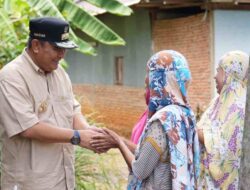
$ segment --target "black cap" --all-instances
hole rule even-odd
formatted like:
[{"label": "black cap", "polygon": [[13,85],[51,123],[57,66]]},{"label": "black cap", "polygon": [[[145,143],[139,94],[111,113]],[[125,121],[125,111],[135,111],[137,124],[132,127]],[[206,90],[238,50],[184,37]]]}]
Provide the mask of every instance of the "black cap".
[{"label": "black cap", "polygon": [[77,46],[74,42],[69,40],[69,26],[68,22],[65,21],[58,18],[52,17],[41,17],[43,18],[39,18],[31,19],[29,23],[30,33],[30,38],[37,39],[50,42],[57,46],[61,48],[70,49],[76,48]]}]

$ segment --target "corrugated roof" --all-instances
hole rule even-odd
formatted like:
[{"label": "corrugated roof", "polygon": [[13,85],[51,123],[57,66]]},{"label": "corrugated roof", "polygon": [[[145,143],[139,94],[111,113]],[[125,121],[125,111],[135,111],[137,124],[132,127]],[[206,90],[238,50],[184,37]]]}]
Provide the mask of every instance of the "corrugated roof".
[{"label": "corrugated roof", "polygon": [[[107,11],[103,9],[102,9],[91,4],[85,1],[77,0],[75,0],[76,3],[81,6],[81,7],[92,15],[96,15],[105,13]],[[140,2],[140,0],[116,0],[122,3],[127,6],[130,6],[136,4]]]}]

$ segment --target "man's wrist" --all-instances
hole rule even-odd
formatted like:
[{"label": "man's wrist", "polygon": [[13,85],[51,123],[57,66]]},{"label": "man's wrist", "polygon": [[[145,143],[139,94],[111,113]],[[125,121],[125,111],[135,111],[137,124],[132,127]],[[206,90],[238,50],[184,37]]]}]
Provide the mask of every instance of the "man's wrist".
[{"label": "man's wrist", "polygon": [[80,134],[78,130],[74,130],[73,136],[70,141],[71,143],[71,144],[75,145],[79,145],[81,141]]}]

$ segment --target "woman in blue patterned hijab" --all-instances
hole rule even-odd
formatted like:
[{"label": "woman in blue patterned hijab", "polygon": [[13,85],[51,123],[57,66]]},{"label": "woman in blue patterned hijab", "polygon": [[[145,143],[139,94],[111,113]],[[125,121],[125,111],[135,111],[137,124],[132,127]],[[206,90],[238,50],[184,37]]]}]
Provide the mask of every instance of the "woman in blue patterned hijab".
[{"label": "woman in blue patterned hijab", "polygon": [[147,124],[140,139],[134,154],[128,148],[120,136],[108,129],[106,131],[116,142],[130,170],[127,190],[192,190],[196,189],[196,180],[199,174],[199,154],[198,137],[195,130],[195,117],[188,103],[187,90],[188,85],[191,79],[190,71],[186,60],[182,54],[172,50],[165,50],[157,53],[150,58],[147,64],[147,75],[146,82],[150,89],[149,112]]},{"label": "woman in blue patterned hijab", "polygon": [[196,181],[199,175],[199,148],[198,137],[195,128],[195,123],[196,123],[194,114],[189,106],[187,94],[187,89],[191,79],[191,74],[188,65],[188,63],[184,56],[178,52],[171,50],[164,50],[157,53],[151,57],[147,64],[147,73],[150,91],[149,110],[149,121],[144,134],[141,139],[141,143],[147,141],[147,131],[151,129],[154,122],[158,122],[162,125],[163,131],[167,137],[167,143],[170,159],[172,178],[172,189],[196,189]]}]

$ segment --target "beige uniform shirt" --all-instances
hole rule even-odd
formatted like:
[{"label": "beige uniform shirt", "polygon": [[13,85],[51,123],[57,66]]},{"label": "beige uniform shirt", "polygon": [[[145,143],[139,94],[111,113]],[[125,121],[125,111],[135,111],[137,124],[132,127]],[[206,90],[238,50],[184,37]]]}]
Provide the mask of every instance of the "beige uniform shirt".
[{"label": "beige uniform shirt", "polygon": [[2,177],[1,182],[2,190],[73,190],[75,185],[74,160],[74,151],[73,146],[69,143],[46,143],[35,140],[26,139],[17,134],[33,126],[40,121],[49,123],[61,128],[73,128],[73,115],[80,112],[80,105],[74,98],[71,83],[68,76],[63,69],[59,66],[57,70],[45,75],[33,62],[25,50],[21,55],[4,67],[0,72],[0,125],[2,145]]}]

